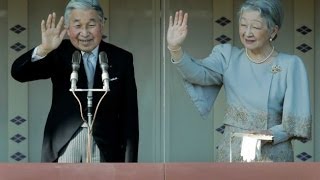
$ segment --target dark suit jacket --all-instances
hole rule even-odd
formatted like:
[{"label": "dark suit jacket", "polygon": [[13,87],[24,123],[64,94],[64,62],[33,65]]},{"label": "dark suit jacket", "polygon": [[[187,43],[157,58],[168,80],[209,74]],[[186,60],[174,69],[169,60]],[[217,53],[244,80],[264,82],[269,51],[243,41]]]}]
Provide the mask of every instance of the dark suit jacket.
[{"label": "dark suit jacket", "polygon": [[[110,78],[118,78],[110,82],[110,90],[101,102],[93,128],[93,136],[106,162],[125,162],[123,161],[136,162],[137,160],[139,134],[137,96],[136,85],[134,75],[133,59],[132,54],[120,48],[108,43],[102,41],[99,46],[99,52],[103,51],[107,52],[109,68],[108,70]],[[42,161],[47,162],[54,162],[57,160],[59,151],[64,147],[83,122],[80,115],[79,104],[69,90],[71,86],[70,79],[70,75],[72,71],[72,54],[76,50],[69,40],[63,40],[60,46],[55,50],[51,52],[44,58],[35,62],[31,62],[31,58],[33,49],[16,59],[12,66],[11,73],[13,78],[21,82],[51,78],[53,90],[52,91],[52,103],[45,127],[42,151]],[[83,62],[81,59],[77,88],[87,88],[87,80]],[[97,64],[94,81],[94,88],[103,88],[101,77],[102,70],[98,61]],[[84,117],[86,117],[86,107],[87,103],[86,92],[76,92],[80,99],[84,110]],[[93,92],[93,114],[98,101],[104,92]]]}]

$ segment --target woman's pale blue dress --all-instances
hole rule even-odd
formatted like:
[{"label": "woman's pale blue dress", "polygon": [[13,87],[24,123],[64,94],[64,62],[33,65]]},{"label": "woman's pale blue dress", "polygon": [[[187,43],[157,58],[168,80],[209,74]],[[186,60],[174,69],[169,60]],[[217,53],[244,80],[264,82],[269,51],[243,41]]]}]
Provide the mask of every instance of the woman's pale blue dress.
[{"label": "woman's pale blue dress", "polygon": [[[193,59],[190,55],[184,53],[182,58],[179,62],[175,64],[185,81],[185,86],[187,91],[202,117],[206,118],[211,110],[220,89],[224,86],[227,104],[224,122],[226,128],[221,142],[218,148],[217,161],[229,161],[231,156],[233,161],[242,161],[240,154],[241,138],[229,138],[235,132],[246,132],[254,130],[270,130],[274,137],[273,141],[262,146],[261,153],[261,158],[256,161],[269,161],[273,162],[282,161],[294,161],[291,139],[310,139],[311,135],[311,116],[308,77],[305,67],[301,59],[297,56],[280,53],[269,63],[257,64],[249,61],[245,53],[244,49],[240,49],[229,44],[215,46],[208,57],[200,60]],[[231,140],[232,154],[230,156],[230,151],[229,140]]]}]

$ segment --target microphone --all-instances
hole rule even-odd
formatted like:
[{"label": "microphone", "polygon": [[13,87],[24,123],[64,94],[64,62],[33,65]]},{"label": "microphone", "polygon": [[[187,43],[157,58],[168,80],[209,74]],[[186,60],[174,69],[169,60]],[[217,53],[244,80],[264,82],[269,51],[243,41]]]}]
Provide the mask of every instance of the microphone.
[{"label": "microphone", "polygon": [[70,76],[71,85],[71,89],[74,90],[77,88],[76,84],[78,80],[78,71],[80,67],[81,55],[82,54],[78,51],[75,51],[72,56],[72,72]]},{"label": "microphone", "polygon": [[99,54],[99,60],[100,66],[102,70],[102,76],[101,74],[103,85],[103,89],[108,91],[110,90],[109,87],[109,78],[108,69],[109,67],[108,62],[108,58],[106,52],[102,51]]}]

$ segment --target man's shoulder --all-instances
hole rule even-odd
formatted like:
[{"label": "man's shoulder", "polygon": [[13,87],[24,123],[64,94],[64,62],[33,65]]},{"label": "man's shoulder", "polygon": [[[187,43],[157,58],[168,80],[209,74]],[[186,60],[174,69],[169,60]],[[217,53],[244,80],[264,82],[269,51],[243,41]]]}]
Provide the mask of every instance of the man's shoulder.
[{"label": "man's shoulder", "polygon": [[126,54],[130,54],[132,53],[127,50],[125,50],[125,49],[113,44],[103,41],[102,40],[99,46],[100,50],[104,50],[110,52],[114,52]]},{"label": "man's shoulder", "polygon": [[70,40],[68,39],[63,39],[60,45],[61,46],[65,46],[63,47],[68,46],[73,46]]},{"label": "man's shoulder", "polygon": [[71,51],[73,52],[76,48],[74,47],[69,39],[64,39],[61,43],[57,49],[60,51],[66,52],[67,51]]}]

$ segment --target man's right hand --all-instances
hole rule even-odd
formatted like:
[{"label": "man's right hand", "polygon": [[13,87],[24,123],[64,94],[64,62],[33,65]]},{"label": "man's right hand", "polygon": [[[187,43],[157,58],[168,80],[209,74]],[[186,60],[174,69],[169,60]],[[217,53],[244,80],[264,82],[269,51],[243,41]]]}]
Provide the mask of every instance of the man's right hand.
[{"label": "man's right hand", "polygon": [[67,30],[64,27],[64,17],[62,16],[59,21],[57,25],[55,23],[56,18],[56,14],[55,13],[49,14],[46,23],[43,19],[41,23],[42,42],[39,46],[37,51],[36,54],[43,57],[44,56],[45,56],[53,50],[57,48],[61,43],[65,35]]}]

